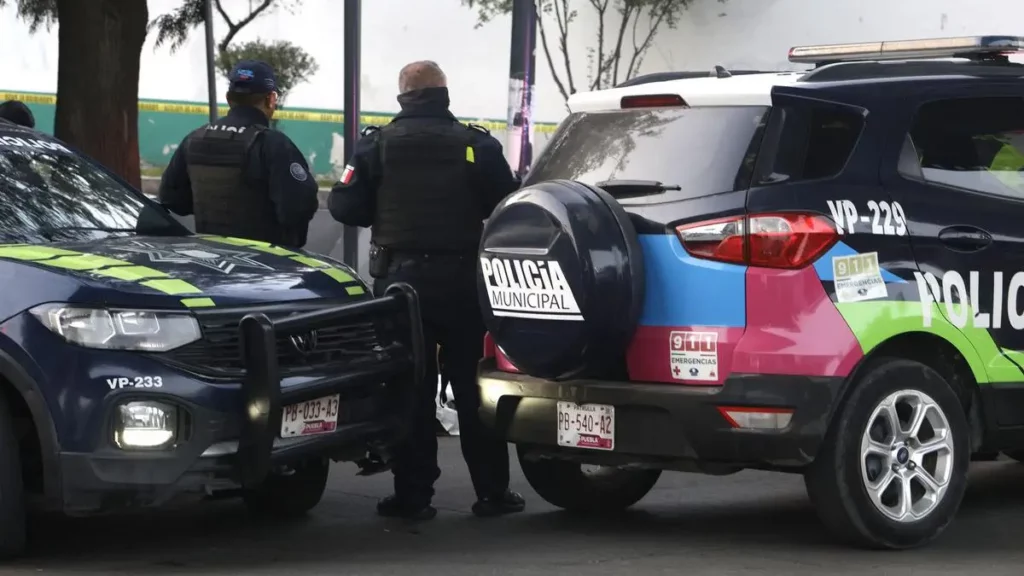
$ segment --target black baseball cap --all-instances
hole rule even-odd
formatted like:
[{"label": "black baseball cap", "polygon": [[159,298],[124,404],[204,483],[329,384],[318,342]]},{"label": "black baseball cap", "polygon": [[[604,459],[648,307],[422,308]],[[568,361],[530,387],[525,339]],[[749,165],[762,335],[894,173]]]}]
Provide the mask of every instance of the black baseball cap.
[{"label": "black baseball cap", "polygon": [[0,117],[16,124],[30,128],[35,128],[35,121],[34,116],[30,109],[23,102],[15,100],[9,100],[0,104]]},{"label": "black baseball cap", "polygon": [[244,60],[237,63],[229,75],[229,91],[242,94],[263,94],[277,91],[277,84],[273,68],[265,62],[254,60]]}]

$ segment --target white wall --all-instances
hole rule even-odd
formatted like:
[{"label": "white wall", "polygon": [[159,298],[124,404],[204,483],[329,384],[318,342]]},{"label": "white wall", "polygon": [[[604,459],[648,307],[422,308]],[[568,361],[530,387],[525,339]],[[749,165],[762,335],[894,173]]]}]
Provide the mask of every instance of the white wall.
[{"label": "white wall", "polygon": [[[369,111],[396,111],[397,74],[402,65],[414,60],[434,59],[448,72],[454,112],[459,116],[501,119],[506,118],[511,19],[502,18],[475,30],[476,15],[457,0],[363,0],[362,82],[362,109]],[[252,22],[236,37],[240,42],[257,38],[289,40],[304,47],[321,66],[313,81],[295,89],[287,102],[292,107],[341,109],[343,100],[343,3],[339,0],[304,0],[295,15],[281,10]],[[4,74],[0,82],[0,89],[55,92],[58,56],[56,30],[40,32],[33,36],[17,18],[13,5],[0,10],[0,54],[4,54]],[[165,47],[154,50],[152,36],[143,51],[140,85],[140,98],[206,101],[204,35],[200,28],[175,55]],[[564,108],[546,68],[538,66],[536,121],[558,121],[564,114]],[[180,0],[147,0],[151,19],[180,5]],[[230,15],[246,15],[249,0],[222,0]],[[227,28],[217,15],[216,38],[220,38]],[[227,88],[220,78],[219,94]]]},{"label": "white wall", "polygon": [[[973,34],[1024,34],[1024,0],[725,0],[696,0],[677,30],[662,30],[641,71],[709,69],[717,63],[731,68],[792,69],[785,57],[791,45]],[[475,15],[457,0],[364,0],[363,5],[363,74],[362,103],[364,110],[395,111],[396,72],[406,62],[418,59],[436,59],[449,73],[455,113],[466,117],[505,118],[507,101],[510,22],[506,17],[475,30]],[[305,47],[320,63],[320,71],[311,83],[298,87],[289,98],[290,106],[337,109],[342,105],[343,71],[342,51],[343,11],[341,0],[305,0],[296,15],[281,11],[252,23],[237,39],[288,39]],[[0,10],[0,54],[4,54],[4,73],[0,89],[54,92],[56,87],[56,30],[30,36],[10,6]],[[140,93],[141,97],[204,101],[206,95],[202,30],[198,30],[179,53],[172,55],[167,48],[154,50],[151,43],[144,49]],[[558,121],[564,116],[564,106],[538,47],[535,121]],[[586,48],[593,42],[594,14],[584,0],[579,1],[580,20],[574,24],[572,50],[578,76],[585,76]],[[181,0],[149,0],[151,18],[172,10]],[[223,0],[232,14],[244,14],[250,0]]]},{"label": "white wall", "polygon": [[[730,68],[771,70],[802,69],[786,61],[790,46],[805,44],[820,44],[988,34],[1024,36],[1024,1],[1018,0],[725,0],[695,0],[677,29],[662,31],[644,62],[642,72],[673,70],[709,70],[717,64]],[[580,8],[581,16],[596,21],[591,10]],[[582,58],[582,47],[575,47],[580,53],[576,58]]]}]

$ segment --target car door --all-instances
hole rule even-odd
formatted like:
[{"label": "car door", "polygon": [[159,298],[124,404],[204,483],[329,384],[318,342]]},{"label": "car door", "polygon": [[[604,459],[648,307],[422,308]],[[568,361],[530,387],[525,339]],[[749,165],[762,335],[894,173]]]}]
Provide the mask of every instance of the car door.
[{"label": "car door", "polygon": [[999,403],[1005,407],[1016,402],[1021,409],[1000,410],[1000,423],[1024,423],[1024,270],[1024,171],[993,169],[999,153],[1024,152],[1024,140],[1014,136],[1024,129],[1024,91],[1019,84],[979,86],[976,81],[973,86],[935,92],[915,102],[906,102],[901,114],[893,114],[892,133],[881,169],[884,184],[905,219],[919,271],[914,274],[922,304],[923,323],[928,327],[938,313],[961,331],[977,351],[990,383],[1003,385],[1003,390],[1014,391]]}]

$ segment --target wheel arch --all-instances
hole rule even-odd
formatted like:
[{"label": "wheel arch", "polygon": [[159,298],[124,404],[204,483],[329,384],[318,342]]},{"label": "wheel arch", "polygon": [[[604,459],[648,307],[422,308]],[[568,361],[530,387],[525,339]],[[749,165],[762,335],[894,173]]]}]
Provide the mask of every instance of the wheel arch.
[{"label": "wheel arch", "polygon": [[8,396],[24,405],[31,420],[32,430],[38,443],[40,460],[42,467],[42,489],[44,498],[50,503],[57,505],[62,498],[60,475],[60,449],[56,429],[49,410],[38,385],[17,361],[4,351],[0,349],[0,388],[7,388]]},{"label": "wheel arch", "polygon": [[[983,444],[988,431],[983,403],[980,396],[979,385],[988,383],[988,375],[976,349],[969,339],[949,324],[950,331],[920,330],[896,332],[877,342],[868,350],[850,373],[838,395],[833,411],[832,418],[846,401],[855,385],[879,358],[901,358],[918,362],[931,368],[943,376],[953,388],[963,407],[970,426],[972,450],[978,450]],[[947,334],[952,334],[953,338],[946,338]]]}]

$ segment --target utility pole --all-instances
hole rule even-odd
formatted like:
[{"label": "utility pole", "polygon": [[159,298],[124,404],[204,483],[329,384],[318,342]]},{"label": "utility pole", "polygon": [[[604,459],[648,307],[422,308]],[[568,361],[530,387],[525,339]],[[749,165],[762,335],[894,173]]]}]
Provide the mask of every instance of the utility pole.
[{"label": "utility pole", "polygon": [[513,0],[509,85],[509,100],[507,120],[507,145],[510,165],[520,177],[524,177],[532,163],[533,140],[532,105],[532,98],[535,82],[535,60],[537,19],[537,11],[534,0]]},{"label": "utility pole", "polygon": [[[361,0],[344,0],[343,54],[344,72],[343,134],[344,154],[347,163],[351,160],[357,142],[360,136],[360,92],[361,30]],[[358,271],[359,243],[359,227],[343,226],[343,261]]]},{"label": "utility pole", "polygon": [[216,122],[218,115],[218,107],[216,83],[215,50],[215,45],[213,27],[213,9],[212,7],[214,0],[205,0],[204,5],[205,35],[206,49],[208,93],[209,119],[211,123]]}]

